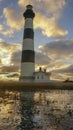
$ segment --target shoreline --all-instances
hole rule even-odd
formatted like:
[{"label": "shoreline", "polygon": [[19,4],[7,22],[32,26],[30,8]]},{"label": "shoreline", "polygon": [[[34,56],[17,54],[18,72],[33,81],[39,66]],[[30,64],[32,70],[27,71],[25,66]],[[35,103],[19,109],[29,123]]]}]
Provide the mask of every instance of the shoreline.
[{"label": "shoreline", "polygon": [[45,90],[57,90],[55,89],[60,90],[73,90],[73,82],[59,82],[61,81],[57,82],[53,82],[43,83],[44,82],[38,83],[40,82],[36,83],[27,83],[16,81],[0,81],[0,89],[5,90],[9,90],[24,91],[35,91],[42,90],[40,91]]}]

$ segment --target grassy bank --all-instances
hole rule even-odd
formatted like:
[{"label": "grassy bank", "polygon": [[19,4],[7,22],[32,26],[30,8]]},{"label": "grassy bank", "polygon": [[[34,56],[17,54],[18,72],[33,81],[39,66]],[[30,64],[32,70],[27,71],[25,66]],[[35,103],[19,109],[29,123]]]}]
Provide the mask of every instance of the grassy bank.
[{"label": "grassy bank", "polygon": [[66,82],[68,83],[60,82],[56,82],[42,83],[26,83],[14,81],[9,82],[11,81],[0,81],[0,89],[7,90],[13,90],[26,91],[24,90],[29,91],[33,91],[47,89],[55,89],[68,90],[73,90],[73,83],[70,83]]}]

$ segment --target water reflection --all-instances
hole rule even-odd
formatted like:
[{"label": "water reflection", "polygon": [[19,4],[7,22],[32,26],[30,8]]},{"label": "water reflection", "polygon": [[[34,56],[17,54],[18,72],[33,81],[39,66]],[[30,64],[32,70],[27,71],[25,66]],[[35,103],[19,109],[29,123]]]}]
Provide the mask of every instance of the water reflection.
[{"label": "water reflection", "polygon": [[29,93],[25,92],[21,92],[20,95],[20,99],[21,105],[20,103],[21,108],[20,109],[21,117],[21,121],[20,126],[21,130],[27,130],[25,129],[33,130],[33,126],[34,128],[33,123],[33,115],[34,101],[34,92],[27,92]]},{"label": "water reflection", "polygon": [[18,95],[21,95],[17,92],[12,92],[4,91],[0,91],[0,129],[3,130],[8,130],[13,129],[11,130],[16,130],[16,126],[21,123],[20,122],[21,119],[19,113],[20,113],[19,109],[20,111],[20,102],[19,98],[20,96]]},{"label": "water reflection", "polygon": [[56,91],[52,90],[46,91],[46,90],[42,92],[26,92],[8,91],[2,91],[1,89],[0,94],[0,129],[3,130],[39,130],[72,130],[73,128],[73,95],[73,91],[55,90]]}]

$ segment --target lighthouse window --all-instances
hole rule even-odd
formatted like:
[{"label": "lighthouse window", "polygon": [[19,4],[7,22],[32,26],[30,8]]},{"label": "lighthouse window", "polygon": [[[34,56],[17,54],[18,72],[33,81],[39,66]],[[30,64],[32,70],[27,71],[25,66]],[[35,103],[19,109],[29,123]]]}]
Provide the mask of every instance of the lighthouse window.
[{"label": "lighthouse window", "polygon": [[39,79],[39,76],[37,76],[37,79]]},{"label": "lighthouse window", "polygon": [[42,74],[42,80],[44,78]]}]

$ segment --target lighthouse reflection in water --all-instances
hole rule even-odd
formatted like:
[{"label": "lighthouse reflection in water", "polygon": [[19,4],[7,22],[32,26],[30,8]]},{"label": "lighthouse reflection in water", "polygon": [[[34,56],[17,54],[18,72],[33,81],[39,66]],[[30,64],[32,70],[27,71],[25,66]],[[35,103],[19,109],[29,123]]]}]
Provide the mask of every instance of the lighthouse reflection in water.
[{"label": "lighthouse reflection in water", "polygon": [[57,90],[51,90],[47,91],[45,90],[41,92],[42,91],[34,92],[27,92],[9,91],[2,91],[1,89],[0,94],[0,129],[3,130],[54,130],[59,129],[64,130],[64,129],[68,130],[73,129],[72,127],[73,123],[73,92],[71,91]]}]

